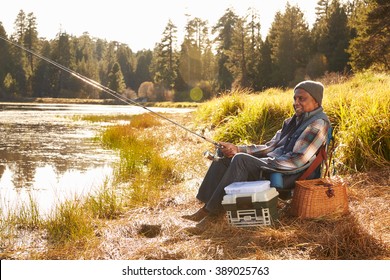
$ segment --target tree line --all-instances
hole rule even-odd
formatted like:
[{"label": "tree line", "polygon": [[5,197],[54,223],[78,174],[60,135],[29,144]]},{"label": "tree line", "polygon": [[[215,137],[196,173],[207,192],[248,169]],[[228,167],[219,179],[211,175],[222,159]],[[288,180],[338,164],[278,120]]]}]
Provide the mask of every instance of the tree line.
[{"label": "tree line", "polygon": [[[182,42],[178,47],[177,28],[170,19],[162,34],[161,42],[156,43],[154,50],[144,50],[134,53],[128,45],[115,41],[108,41],[91,37],[87,32],[78,37],[60,31],[55,39],[49,40],[38,37],[36,18],[32,12],[27,14],[21,9],[16,17],[14,32],[8,37],[0,21],[0,35],[60,64],[96,81],[113,90],[130,98],[138,99],[183,101],[208,99],[217,93],[237,88],[246,88],[257,92],[271,87],[289,87],[306,78],[316,79],[330,72],[349,73],[371,68],[383,71],[389,71],[390,40],[389,31],[390,5],[387,0],[318,0],[316,10],[316,20],[311,30],[305,20],[305,16],[298,6],[287,4],[284,11],[277,12],[265,40],[260,33],[260,16],[258,11],[250,7],[245,16],[240,17],[231,9],[227,9],[214,26],[209,26],[208,22],[196,17],[188,17]],[[0,98],[10,99],[24,97],[111,98],[106,94],[95,89],[48,63],[0,39]]]}]

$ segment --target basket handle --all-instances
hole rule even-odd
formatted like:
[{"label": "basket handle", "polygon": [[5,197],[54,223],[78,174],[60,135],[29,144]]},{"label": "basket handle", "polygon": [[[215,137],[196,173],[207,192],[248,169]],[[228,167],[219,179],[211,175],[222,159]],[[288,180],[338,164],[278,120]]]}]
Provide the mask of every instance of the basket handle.
[{"label": "basket handle", "polygon": [[332,187],[333,185],[329,183],[325,183],[324,182],[320,183],[316,183],[315,185],[327,187],[328,188],[325,192],[329,199],[330,198],[332,197],[335,196],[334,189]]}]

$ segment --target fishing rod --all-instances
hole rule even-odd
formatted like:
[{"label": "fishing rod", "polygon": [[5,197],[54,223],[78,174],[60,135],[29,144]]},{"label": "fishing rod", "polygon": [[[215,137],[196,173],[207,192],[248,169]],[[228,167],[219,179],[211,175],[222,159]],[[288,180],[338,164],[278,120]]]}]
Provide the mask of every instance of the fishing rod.
[{"label": "fishing rod", "polygon": [[[178,123],[168,118],[163,115],[156,112],[131,99],[121,95],[117,92],[101,84],[94,80],[82,75],[79,73],[46,57],[39,54],[23,46],[4,37],[0,35],[0,39],[21,49],[32,55],[37,57],[47,62],[68,73],[82,81],[100,90],[105,92],[123,102],[128,105],[134,105],[142,108],[148,111],[152,114],[161,118],[175,125],[196,136],[201,138],[206,141],[214,145],[217,149],[222,148],[222,145],[215,141],[205,136],[193,131]],[[220,153],[216,151],[215,156],[209,152],[207,150],[204,154],[207,158],[216,160],[220,157]]]}]

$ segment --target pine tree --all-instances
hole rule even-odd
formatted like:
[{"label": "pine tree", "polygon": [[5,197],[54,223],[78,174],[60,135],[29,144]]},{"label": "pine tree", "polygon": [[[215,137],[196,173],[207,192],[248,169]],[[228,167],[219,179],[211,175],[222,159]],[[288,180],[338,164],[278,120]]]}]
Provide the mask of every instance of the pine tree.
[{"label": "pine tree", "polygon": [[249,85],[252,89],[257,90],[262,89],[262,84],[259,71],[259,65],[262,59],[261,51],[261,47],[263,43],[261,36],[260,29],[261,29],[260,20],[258,13],[253,9],[249,9],[249,20],[247,26],[249,34],[249,45],[247,58],[248,80]]},{"label": "pine tree", "polygon": [[329,17],[330,13],[329,9],[330,7],[331,1],[334,1],[332,0],[319,0],[315,9],[316,11],[316,23],[322,22],[326,22]]},{"label": "pine tree", "polygon": [[[314,49],[314,54],[310,62],[311,72],[313,73],[318,72],[325,67],[324,71],[337,72],[342,72],[348,69],[348,64],[349,56],[346,51],[348,46],[351,35],[350,29],[348,25],[348,20],[346,8],[340,4],[340,0],[332,0],[332,2],[328,1],[319,1],[317,9],[318,10],[323,12],[317,14],[317,19],[312,32],[315,44]],[[323,55],[325,55],[326,60],[322,65],[321,63]],[[317,65],[318,69],[314,69],[314,65]]]},{"label": "pine tree", "polygon": [[207,23],[199,18],[195,18],[188,21],[185,28],[186,32],[184,40],[182,44],[179,59],[179,74],[182,85],[176,84],[176,88],[180,90],[184,90],[189,89],[197,85],[202,78],[202,56],[206,47],[208,32],[207,26],[206,25]]},{"label": "pine tree", "polygon": [[[4,81],[7,75],[10,75],[11,69],[11,63],[9,45],[6,41],[2,40],[0,40],[0,66],[1,64],[0,71],[0,99],[1,97],[5,97],[8,93],[5,88],[4,85]],[[7,39],[7,35],[3,26],[1,22],[0,23],[0,36]],[[8,77],[9,81],[10,77]]]},{"label": "pine tree", "polygon": [[203,81],[210,83],[214,88],[214,83],[216,79],[217,71],[215,56],[212,50],[212,44],[208,37],[205,43],[205,46],[202,57],[202,72],[201,76]]},{"label": "pine tree", "polygon": [[247,68],[250,44],[249,37],[249,31],[246,26],[244,18],[237,18],[233,31],[232,38],[232,44],[230,49],[225,51],[228,58],[226,65],[227,69],[231,72],[234,80],[233,87],[246,88],[250,86],[248,78],[249,74]]},{"label": "pine tree", "polygon": [[[53,70],[54,66],[50,65],[50,64],[43,60],[39,60],[38,62],[32,78],[32,82],[33,96],[38,97],[48,97],[53,91],[51,79],[51,74],[50,74]],[[50,57],[51,51],[50,43],[48,41],[44,41],[41,50],[41,54],[45,57]]]},{"label": "pine tree", "polygon": [[[29,70],[28,64],[27,55],[25,51],[12,45],[11,50],[11,55],[13,63],[12,69],[10,74],[15,78],[16,82],[16,92],[18,92],[22,95],[27,95],[28,87],[28,82],[27,84],[28,76],[28,68]],[[20,45],[24,46],[24,38],[27,27],[26,15],[24,11],[20,10],[15,21],[14,25],[15,31],[11,39],[15,41]]]},{"label": "pine tree", "polygon": [[390,3],[386,0],[370,0],[364,1],[362,0],[357,2],[352,13],[353,22],[352,24],[358,35],[352,40],[348,51],[351,56],[350,63],[354,72],[372,67],[381,70],[390,71],[390,25],[389,21],[390,15]]},{"label": "pine tree", "polygon": [[263,90],[264,88],[268,88],[273,86],[272,79],[273,66],[271,57],[272,53],[271,46],[268,39],[268,37],[260,47],[260,59],[257,72],[258,72],[258,80],[256,90]]},{"label": "pine tree", "polygon": [[[36,18],[33,13],[29,13],[27,16],[26,21],[27,26],[26,27],[25,33],[23,38],[24,46],[28,49],[33,51],[36,52],[38,51],[38,36]],[[34,65],[35,57],[29,53],[28,57],[30,76],[31,76],[35,68],[34,69]]]},{"label": "pine tree", "polygon": [[124,80],[127,88],[136,89],[134,73],[134,59],[133,54],[131,50],[127,45],[123,44],[120,44],[117,50],[117,60],[120,66],[121,70],[123,74]]},{"label": "pine tree", "polygon": [[[71,38],[71,44],[73,45],[75,56],[73,69],[84,76],[96,81],[99,82],[98,67],[98,63],[95,52],[95,44],[86,31],[83,35],[77,38]],[[95,88],[79,80],[72,77],[71,81],[69,81],[69,88],[73,93],[68,97],[89,98],[94,97],[92,98],[98,97],[99,91]]]},{"label": "pine tree", "polygon": [[[99,67],[99,76],[100,80],[103,85],[108,86],[108,76],[113,66],[116,62],[116,54],[117,42],[109,42],[104,48],[104,57],[100,60]],[[109,96],[105,93],[100,94],[104,98],[108,98]]]},{"label": "pine tree", "polygon": [[298,81],[304,79],[304,70],[308,62],[310,55],[310,48],[311,44],[308,26],[304,19],[304,15],[298,7],[287,4],[286,9],[284,14],[279,12],[276,14],[269,33],[268,39],[271,47],[272,55],[271,55],[273,67],[273,71],[272,75],[273,85],[286,86],[290,86],[294,84]]},{"label": "pine tree", "polygon": [[[59,33],[53,43],[52,52],[51,56],[53,60],[67,68],[74,69],[74,57],[75,59],[74,53],[71,48],[70,36],[66,33]],[[51,79],[50,79],[53,84],[53,91],[51,94],[52,97],[58,97],[68,91],[70,87],[70,75],[62,70],[55,68],[52,72]]]},{"label": "pine tree", "polygon": [[218,73],[217,76],[218,90],[230,90],[234,81],[233,74],[228,68],[229,61],[229,57],[226,52],[230,51],[233,43],[233,39],[232,38],[235,25],[238,19],[237,15],[230,9],[227,9],[224,14],[213,28],[213,33],[218,33],[215,39],[215,43],[217,43],[217,55],[216,53]]},{"label": "pine tree", "polygon": [[136,56],[137,60],[137,63],[135,71],[135,80],[136,78],[135,85],[135,89],[138,90],[138,89],[143,82],[150,82],[152,81],[152,77],[150,72],[150,68],[153,55],[151,50],[144,50],[139,52],[138,52]]},{"label": "pine tree", "polygon": [[121,71],[120,66],[118,62],[115,62],[108,76],[108,87],[112,90],[119,93],[123,93],[124,89],[125,91],[126,86],[123,75]]},{"label": "pine tree", "polygon": [[154,83],[160,84],[164,87],[168,89],[172,89],[175,87],[175,83],[177,76],[178,69],[177,68],[177,64],[176,41],[177,28],[170,19],[167,25],[164,30],[162,39],[160,43],[156,44],[154,56],[153,58],[152,67],[154,74]]},{"label": "pine tree", "polygon": [[329,23],[328,44],[333,47],[331,52],[328,55],[329,71],[334,72],[342,72],[348,70],[349,55],[347,51],[351,34],[350,29],[348,26],[348,20],[345,8],[341,6],[338,0],[334,0],[332,4],[332,12],[329,19]]}]

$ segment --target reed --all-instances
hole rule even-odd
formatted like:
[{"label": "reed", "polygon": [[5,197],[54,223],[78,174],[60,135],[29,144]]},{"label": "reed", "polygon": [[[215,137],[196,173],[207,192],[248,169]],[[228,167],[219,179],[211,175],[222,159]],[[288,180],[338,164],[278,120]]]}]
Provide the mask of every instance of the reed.
[{"label": "reed", "polygon": [[196,102],[178,102],[166,101],[164,102],[148,102],[142,103],[143,106],[150,107],[171,108],[195,108],[200,104]]},{"label": "reed", "polygon": [[148,114],[135,115],[131,120],[131,127],[141,129],[148,128],[156,126],[159,126],[161,123],[159,119],[155,116],[150,113],[146,113]]},{"label": "reed", "polygon": [[72,199],[68,199],[63,202],[56,205],[52,213],[50,214],[45,222],[44,226],[47,231],[48,241],[55,244],[61,244],[73,241],[85,241],[94,237],[94,228],[93,219],[91,219],[91,214],[86,210],[82,201],[77,198]]},{"label": "reed", "polygon": [[170,159],[164,158],[160,156],[154,156],[146,166],[143,172],[139,172],[135,177],[130,187],[131,191],[128,202],[131,207],[139,206],[143,206],[147,205],[151,207],[156,206],[161,200],[162,194],[167,185],[177,182],[179,178],[175,172],[174,161]]},{"label": "reed", "polygon": [[80,120],[92,122],[107,122],[126,121],[131,121],[131,119],[135,116],[131,115],[119,114],[114,115],[110,114],[108,115],[76,115],[72,117],[72,119],[77,121]]},{"label": "reed", "polygon": [[32,229],[40,228],[42,224],[42,220],[40,215],[39,206],[38,202],[33,197],[29,192],[28,196],[28,200],[26,203],[22,203],[22,204],[14,215],[15,217],[15,223],[19,228],[23,228]]},{"label": "reed", "polygon": [[96,191],[95,193],[88,196],[85,203],[85,207],[89,210],[94,218],[105,219],[113,219],[117,218],[121,214],[122,214],[124,209],[123,206],[121,194],[115,185],[109,186],[107,181],[103,186]]},{"label": "reed", "polygon": [[76,115],[72,117],[75,121],[80,120],[92,122],[105,122],[109,123],[121,121],[122,122],[131,122],[133,127],[144,128],[150,127],[152,126],[159,125],[160,123],[158,119],[150,114],[133,115],[119,114],[109,114],[107,115]]},{"label": "reed", "polygon": [[14,206],[8,205],[6,210],[2,209],[0,215],[1,213],[1,221],[5,227],[9,226],[13,226],[19,229],[25,229],[32,230],[40,228],[42,225],[42,218],[39,209],[39,204],[36,200],[29,192],[26,201],[22,200]]},{"label": "reed", "polygon": [[159,201],[161,189],[167,181],[177,179],[174,170],[174,162],[161,156],[161,151],[158,150],[158,139],[149,137],[140,137],[140,130],[156,127],[160,125],[160,121],[155,119],[157,118],[149,114],[143,114],[133,118],[129,125],[118,125],[107,128],[103,133],[101,139],[106,146],[119,150],[120,159],[114,169],[115,183],[128,183],[128,201],[123,203],[132,207],[142,204],[146,205],[155,204]]}]

